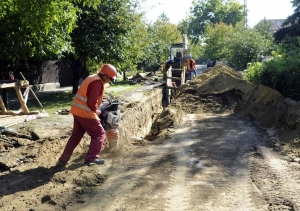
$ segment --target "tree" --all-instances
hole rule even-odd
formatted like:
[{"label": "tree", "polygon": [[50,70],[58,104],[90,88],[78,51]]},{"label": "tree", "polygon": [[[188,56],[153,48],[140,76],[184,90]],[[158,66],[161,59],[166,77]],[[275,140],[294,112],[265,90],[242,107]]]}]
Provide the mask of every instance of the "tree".
[{"label": "tree", "polygon": [[79,9],[72,3],[77,2],[88,5],[94,5],[101,0],[78,0],[74,1],[62,0],[20,0],[16,1],[10,0],[3,0],[0,4],[0,21],[1,25],[0,29],[1,35],[2,50],[0,55],[0,59],[15,58],[27,59],[34,56],[41,57],[45,56],[60,55],[67,50],[71,50],[70,34],[74,28],[77,17],[76,13]]},{"label": "tree", "polygon": [[252,29],[247,29],[243,27],[242,23],[238,24],[235,27],[222,23],[219,24],[211,24],[206,26],[205,32],[202,37],[203,44],[203,56],[208,59],[215,61],[216,60],[223,60],[227,61],[230,65],[239,70],[243,70],[247,67],[247,63],[255,61],[261,61],[262,57],[270,54],[273,47],[273,41],[270,39],[268,39],[262,35],[256,30]]},{"label": "tree", "polygon": [[[112,63],[120,67],[120,61],[124,61],[124,46],[126,38],[123,37],[132,29],[130,27],[134,21],[135,15],[133,8],[133,6],[129,0],[117,0],[113,1],[103,0],[96,7],[86,6],[82,3],[77,6],[81,9],[78,15],[77,28],[74,29],[71,34],[72,40],[72,45],[74,49],[74,56],[70,55],[70,62],[72,63],[79,58],[83,66],[85,71],[87,71],[86,65],[88,60],[96,65],[103,63]],[[77,92],[78,82],[82,74],[77,74],[78,72],[74,70],[73,94]]]},{"label": "tree", "polygon": [[300,16],[300,0],[294,0],[290,1],[292,2],[294,9],[294,14],[293,14],[286,19],[282,25],[282,28],[275,32],[274,35],[275,40],[277,43],[281,42],[287,37],[296,37],[300,36],[300,24],[299,20]]},{"label": "tree", "polygon": [[300,54],[300,41],[298,37],[298,42],[294,42],[297,44],[290,45],[289,43],[283,43],[287,40],[284,38],[283,42],[276,46],[276,51],[272,51],[272,58],[262,63],[259,62],[252,64],[245,74],[245,78],[251,82],[256,83],[262,84],[270,87],[278,91],[286,97],[298,101],[300,100],[300,88],[299,84],[300,78],[300,69],[299,71],[300,62],[299,58]]},{"label": "tree", "polygon": [[272,22],[271,20],[267,20],[265,17],[264,19],[259,22],[259,23],[254,26],[254,30],[255,29],[262,35],[266,38],[269,39],[273,39],[272,37],[274,33],[274,31],[272,29]]},{"label": "tree", "polygon": [[142,16],[137,13],[134,17],[132,22],[130,24],[130,30],[127,31],[125,35],[122,39],[122,43],[119,49],[119,51],[121,58],[117,61],[115,61],[117,65],[123,74],[123,80],[126,80],[126,75],[128,71],[136,72],[137,68],[142,68],[140,64],[148,58],[151,57],[151,52],[147,52],[147,47],[151,42],[151,38],[149,37],[147,25],[142,21]]},{"label": "tree", "polygon": [[74,2],[80,2],[86,5],[96,5],[100,0],[26,0],[2,0],[0,3],[0,34],[1,32],[0,43],[1,50],[0,55],[1,67],[2,73],[8,63],[16,68],[19,62],[27,60],[31,58],[56,58],[62,55],[66,51],[72,51],[70,34],[74,28],[76,22],[78,9],[74,4]]},{"label": "tree", "polygon": [[191,15],[188,22],[188,33],[192,38],[193,43],[197,43],[200,38],[203,34],[205,30],[205,27],[209,24],[214,24],[222,22],[229,25],[230,23],[234,26],[239,22],[243,21],[243,6],[237,2],[230,0],[198,0],[193,3],[193,7],[191,9]]},{"label": "tree", "polygon": [[244,70],[249,62],[261,61],[263,57],[267,55],[271,55],[271,52],[274,46],[271,40],[267,39],[254,29],[247,29],[241,26],[236,28],[235,26],[233,34],[226,39],[225,46],[226,46],[225,53],[226,59],[229,63],[233,65],[233,67],[239,70]]},{"label": "tree", "polygon": [[[129,42],[132,47],[137,46],[131,52],[131,54],[136,55],[135,61],[138,69],[149,71],[155,71],[159,69],[164,61],[167,59],[169,47],[171,43],[182,42],[182,36],[176,25],[171,23],[170,22],[169,18],[163,14],[152,24],[144,24],[144,27],[138,27],[144,29],[140,31],[134,30],[131,31],[132,35],[127,37],[133,39]],[[136,39],[137,36],[140,39]]]},{"label": "tree", "polygon": [[227,57],[225,53],[225,47],[226,49],[225,43],[228,38],[228,37],[232,36],[234,30],[232,25],[228,25],[224,23],[215,24],[215,25],[211,24],[207,25],[204,33],[202,39],[204,43],[203,57],[212,60],[212,61],[221,60]]},{"label": "tree", "polygon": [[152,35],[154,43],[155,41],[155,46],[152,46],[156,49],[153,49],[154,52],[157,51],[156,55],[157,61],[160,64],[166,60],[168,56],[169,50],[169,45],[173,43],[178,43],[182,42],[182,35],[179,30],[177,25],[171,23],[169,19],[163,13],[156,22],[152,25],[151,30],[150,28]]}]

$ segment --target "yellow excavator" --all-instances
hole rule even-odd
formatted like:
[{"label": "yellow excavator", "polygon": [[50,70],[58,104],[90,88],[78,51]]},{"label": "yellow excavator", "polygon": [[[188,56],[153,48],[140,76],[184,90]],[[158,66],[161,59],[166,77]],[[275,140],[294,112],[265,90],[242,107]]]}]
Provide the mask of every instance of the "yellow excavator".
[{"label": "yellow excavator", "polygon": [[169,57],[168,60],[164,63],[163,74],[164,72],[165,86],[165,95],[166,104],[168,105],[175,96],[176,92],[179,86],[185,83],[187,78],[187,71],[186,62],[189,52],[189,45],[188,41],[187,36],[186,34],[183,34],[183,42],[181,43],[175,43],[170,45],[169,53]]}]

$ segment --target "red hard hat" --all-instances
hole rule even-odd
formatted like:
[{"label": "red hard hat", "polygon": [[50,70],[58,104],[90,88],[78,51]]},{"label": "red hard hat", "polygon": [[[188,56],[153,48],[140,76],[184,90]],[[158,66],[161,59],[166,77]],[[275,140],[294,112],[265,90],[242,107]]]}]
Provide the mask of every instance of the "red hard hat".
[{"label": "red hard hat", "polygon": [[115,67],[113,65],[109,64],[104,64],[100,70],[99,73],[101,74],[105,74],[107,75],[114,80],[116,80],[117,71]]}]

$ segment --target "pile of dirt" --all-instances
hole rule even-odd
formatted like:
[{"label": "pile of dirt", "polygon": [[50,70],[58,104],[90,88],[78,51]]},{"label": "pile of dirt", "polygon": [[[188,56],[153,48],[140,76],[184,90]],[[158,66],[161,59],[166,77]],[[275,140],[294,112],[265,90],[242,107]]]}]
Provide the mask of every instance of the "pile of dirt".
[{"label": "pile of dirt", "polygon": [[181,86],[172,107],[174,107],[187,113],[199,113],[204,111],[217,113],[228,112],[239,114],[246,116],[255,121],[263,127],[270,128],[277,130],[280,135],[281,144],[286,146],[284,148],[288,151],[298,152],[298,148],[300,140],[298,135],[300,131],[300,103],[287,98],[286,98],[277,91],[266,86],[249,83],[243,79],[242,75],[223,64],[221,64],[207,70],[187,83]]},{"label": "pile of dirt", "polygon": [[144,138],[150,141],[156,140],[160,140],[166,138],[168,138],[168,133],[169,135],[170,128],[173,128],[179,125],[183,113],[179,110],[171,108],[165,108],[162,112],[155,120],[152,125],[151,130]]}]

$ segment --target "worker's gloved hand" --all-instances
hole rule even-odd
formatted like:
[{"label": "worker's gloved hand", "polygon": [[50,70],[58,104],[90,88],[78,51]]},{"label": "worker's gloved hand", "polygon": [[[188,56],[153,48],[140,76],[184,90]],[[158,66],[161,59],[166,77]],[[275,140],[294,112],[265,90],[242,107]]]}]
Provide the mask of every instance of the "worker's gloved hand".
[{"label": "worker's gloved hand", "polygon": [[101,112],[100,110],[96,110],[97,117],[98,116],[102,113]]}]

